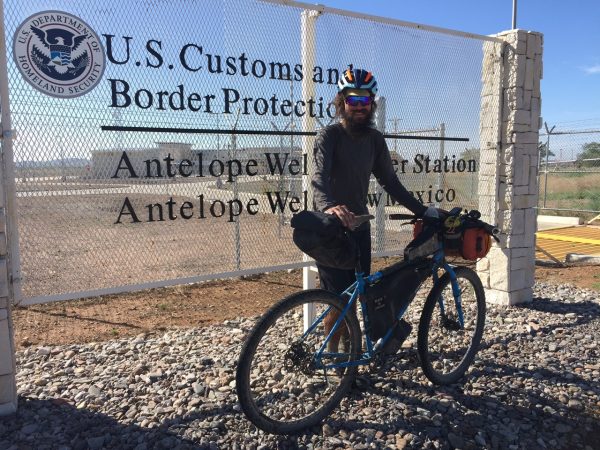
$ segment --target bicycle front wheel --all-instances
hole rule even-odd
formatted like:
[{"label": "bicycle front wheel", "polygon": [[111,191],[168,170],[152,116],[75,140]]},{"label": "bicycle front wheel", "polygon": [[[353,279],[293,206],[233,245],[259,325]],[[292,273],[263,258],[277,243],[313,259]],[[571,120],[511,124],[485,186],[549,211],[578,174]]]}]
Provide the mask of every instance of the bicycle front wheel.
[{"label": "bicycle front wheel", "polygon": [[484,290],[480,279],[474,271],[465,267],[455,268],[460,295],[460,303],[454,296],[449,272],[445,273],[434,286],[425,303],[420,319],[418,335],[418,352],[422,369],[429,380],[438,385],[445,385],[454,383],[462,377],[475,357],[482,337],[484,327],[486,307]]},{"label": "bicycle front wheel", "polygon": [[[347,364],[360,358],[361,331],[355,314],[351,310],[343,317],[339,330],[340,341],[337,349],[325,348],[324,343],[329,332],[326,323],[332,324],[334,318],[339,316],[345,305],[338,296],[323,290],[308,290],[289,296],[272,307],[259,321],[251,332],[242,350],[236,373],[236,388],[239,401],[243,411],[252,423],[264,431],[277,434],[290,434],[317,424],[337,406],[349,389],[357,370],[357,366]],[[307,321],[307,314],[314,318]]]}]

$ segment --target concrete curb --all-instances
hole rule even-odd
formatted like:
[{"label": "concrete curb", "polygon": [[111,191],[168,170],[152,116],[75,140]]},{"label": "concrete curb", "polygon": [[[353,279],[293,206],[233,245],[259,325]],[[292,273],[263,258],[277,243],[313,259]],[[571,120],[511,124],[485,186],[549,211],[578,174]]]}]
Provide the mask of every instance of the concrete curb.
[{"label": "concrete curb", "polygon": [[583,219],[579,217],[566,217],[556,216],[542,215],[538,215],[537,220],[538,224],[542,224],[547,225],[551,224],[559,226],[574,226],[583,224]]},{"label": "concrete curb", "polygon": [[568,253],[565,258],[566,263],[584,263],[592,265],[600,265],[600,256],[587,255],[571,253]]}]

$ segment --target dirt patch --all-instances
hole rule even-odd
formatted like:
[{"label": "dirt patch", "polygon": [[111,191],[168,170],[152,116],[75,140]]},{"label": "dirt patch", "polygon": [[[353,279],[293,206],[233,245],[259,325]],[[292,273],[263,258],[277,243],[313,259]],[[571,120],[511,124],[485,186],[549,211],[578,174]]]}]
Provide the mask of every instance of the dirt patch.
[{"label": "dirt patch", "polygon": [[[302,289],[302,270],[294,270],[247,277],[242,279],[226,280],[165,288],[65,302],[61,302],[14,309],[15,341],[18,349],[33,345],[50,345],[95,342],[142,334],[151,334],[174,328],[204,326],[243,316],[249,317],[261,314],[280,298]],[[597,290],[600,296],[600,266],[580,266],[563,268],[537,267],[536,280],[557,284],[568,283],[580,287]],[[374,262],[375,270],[390,263],[390,259],[382,258]]]},{"label": "dirt patch", "polygon": [[589,266],[579,265],[581,266],[561,267],[536,267],[536,280],[556,284],[570,284],[575,286],[598,291],[600,297],[600,266],[596,265],[587,265]]},{"label": "dirt patch", "polygon": [[17,349],[32,345],[47,345],[91,342],[163,331],[171,328],[204,326],[243,316],[259,315],[278,299],[302,289],[301,271],[297,270],[292,273],[280,272],[231,280],[223,280],[204,283],[154,289],[132,293],[120,294],[13,309]]}]

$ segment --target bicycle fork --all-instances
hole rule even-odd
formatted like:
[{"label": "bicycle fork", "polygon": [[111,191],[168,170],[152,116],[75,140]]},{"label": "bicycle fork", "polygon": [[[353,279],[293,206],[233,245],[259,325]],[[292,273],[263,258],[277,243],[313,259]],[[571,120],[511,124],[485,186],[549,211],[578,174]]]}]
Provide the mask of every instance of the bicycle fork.
[{"label": "bicycle fork", "polygon": [[[447,262],[443,261],[441,265],[445,271],[449,274],[450,278],[453,296],[457,313],[458,325],[459,325],[458,329],[464,328],[464,315],[462,305],[462,294],[455,271],[452,268]],[[446,315],[443,295],[441,293],[437,299],[439,304],[443,325],[449,328],[456,328],[456,326]],[[440,264],[435,264],[432,272],[434,283],[438,282],[439,278],[437,274],[437,270]]]}]

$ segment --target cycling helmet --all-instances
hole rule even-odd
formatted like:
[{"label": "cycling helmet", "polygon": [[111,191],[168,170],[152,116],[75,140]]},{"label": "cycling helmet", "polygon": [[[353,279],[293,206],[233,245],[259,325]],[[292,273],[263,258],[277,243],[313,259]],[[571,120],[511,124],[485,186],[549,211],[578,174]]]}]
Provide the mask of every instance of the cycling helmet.
[{"label": "cycling helmet", "polygon": [[377,91],[377,82],[372,73],[362,69],[353,69],[351,65],[347,70],[344,71],[338,82],[338,92],[342,92],[346,89],[362,89],[370,91],[371,95],[376,95]]}]

